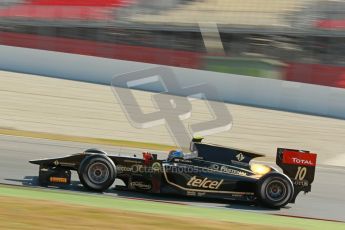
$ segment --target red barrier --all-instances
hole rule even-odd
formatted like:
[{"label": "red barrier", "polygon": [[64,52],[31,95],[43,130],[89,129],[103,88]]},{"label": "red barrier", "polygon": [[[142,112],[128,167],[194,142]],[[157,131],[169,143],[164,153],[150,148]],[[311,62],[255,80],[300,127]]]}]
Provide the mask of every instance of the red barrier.
[{"label": "red barrier", "polygon": [[111,9],[103,7],[89,7],[83,6],[77,7],[55,6],[39,6],[18,5],[0,10],[0,17],[13,18],[29,19],[38,20],[81,20],[104,21],[109,20],[114,17],[112,14]]},{"label": "red barrier", "polygon": [[149,63],[166,65],[197,69],[201,68],[201,59],[202,53],[165,49],[146,47],[114,44],[110,43],[90,41],[83,40],[62,38],[24,34],[0,32],[0,44],[6,45],[55,51],[69,53],[86,55],[125,60]]},{"label": "red barrier", "polygon": [[335,20],[327,19],[325,20],[319,20],[315,22],[315,27],[321,29],[345,29],[345,19],[339,20]]},{"label": "red barrier", "polygon": [[345,67],[341,66],[324,65],[318,64],[312,64],[292,63],[288,63],[288,64],[284,71],[284,79],[289,81],[293,81],[313,84],[343,88],[345,88]]},{"label": "red barrier", "polygon": [[6,8],[0,9],[0,17],[11,18],[42,20],[81,20],[104,21],[114,18],[112,10],[117,7],[121,7],[126,6],[134,2],[134,0],[27,0],[25,4],[19,4],[11,6]]}]

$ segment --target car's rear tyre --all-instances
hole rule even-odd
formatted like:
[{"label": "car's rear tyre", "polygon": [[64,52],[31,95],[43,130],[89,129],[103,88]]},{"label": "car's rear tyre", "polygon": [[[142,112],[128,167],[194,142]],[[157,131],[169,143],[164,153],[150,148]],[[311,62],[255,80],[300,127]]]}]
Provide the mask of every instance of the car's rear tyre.
[{"label": "car's rear tyre", "polygon": [[80,182],[89,190],[101,192],[107,189],[114,183],[116,176],[116,166],[110,158],[105,155],[100,155],[92,155],[86,158],[82,161],[78,171]]},{"label": "car's rear tyre", "polygon": [[294,188],[290,178],[278,172],[271,172],[262,177],[258,182],[257,189],[257,195],[260,202],[262,205],[272,208],[279,208],[283,207],[289,203],[294,193]]}]

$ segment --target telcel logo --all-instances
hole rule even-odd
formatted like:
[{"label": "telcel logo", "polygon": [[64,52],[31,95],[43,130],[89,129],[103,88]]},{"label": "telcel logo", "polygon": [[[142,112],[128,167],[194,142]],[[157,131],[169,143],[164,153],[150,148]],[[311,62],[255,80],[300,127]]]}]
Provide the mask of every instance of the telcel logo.
[{"label": "telcel logo", "polygon": [[223,180],[219,181],[217,181],[209,180],[208,178],[200,179],[199,179],[195,176],[188,181],[187,185],[190,186],[200,188],[213,189],[217,190],[223,182]]},{"label": "telcel logo", "polygon": [[293,163],[300,164],[310,165],[314,165],[312,161],[311,160],[307,160],[295,158],[293,156],[292,161],[293,159]]}]

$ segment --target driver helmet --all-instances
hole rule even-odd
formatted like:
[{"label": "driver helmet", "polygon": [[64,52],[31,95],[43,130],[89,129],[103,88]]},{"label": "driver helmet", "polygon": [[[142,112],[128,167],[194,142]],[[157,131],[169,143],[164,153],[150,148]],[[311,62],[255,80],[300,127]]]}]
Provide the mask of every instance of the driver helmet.
[{"label": "driver helmet", "polygon": [[166,160],[170,161],[174,159],[175,158],[183,158],[184,156],[183,152],[180,150],[173,150],[169,152],[168,159]]}]

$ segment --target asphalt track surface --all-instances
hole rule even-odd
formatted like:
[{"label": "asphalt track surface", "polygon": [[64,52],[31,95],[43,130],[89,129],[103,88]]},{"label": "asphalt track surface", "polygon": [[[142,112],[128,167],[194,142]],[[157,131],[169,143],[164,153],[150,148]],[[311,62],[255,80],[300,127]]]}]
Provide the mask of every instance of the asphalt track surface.
[{"label": "asphalt track surface", "polygon": [[[271,210],[258,206],[242,203],[216,200],[200,199],[194,199],[182,197],[154,195],[132,192],[128,192],[109,189],[104,195],[108,196],[121,197],[132,199],[147,199],[162,202],[171,202],[196,206],[237,210],[293,216],[340,221],[345,222],[345,168],[337,168],[326,166],[318,166],[316,172],[315,180],[312,186],[312,192],[306,195],[300,194],[295,204],[290,204],[286,207],[279,210]],[[27,162],[32,159],[62,156],[83,151],[88,148],[95,147],[103,149],[109,153],[126,155],[141,154],[141,150],[125,148],[119,148],[111,146],[103,146],[90,144],[58,141],[28,138],[0,135],[0,183],[7,184],[37,187],[37,183],[38,167]],[[78,177],[74,174],[72,178],[73,182],[71,186],[65,189],[71,190],[77,192],[87,192],[78,182]],[[165,153],[154,151],[162,158],[166,157]]]}]

